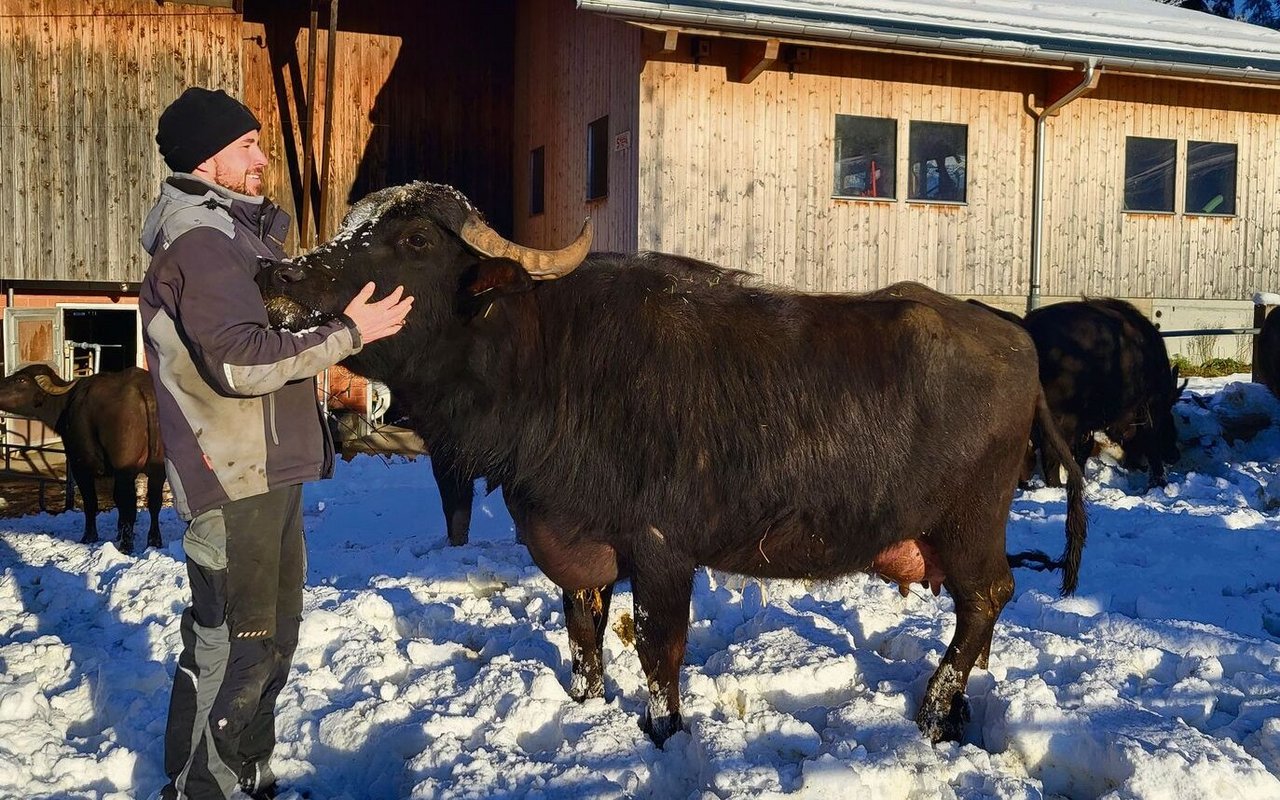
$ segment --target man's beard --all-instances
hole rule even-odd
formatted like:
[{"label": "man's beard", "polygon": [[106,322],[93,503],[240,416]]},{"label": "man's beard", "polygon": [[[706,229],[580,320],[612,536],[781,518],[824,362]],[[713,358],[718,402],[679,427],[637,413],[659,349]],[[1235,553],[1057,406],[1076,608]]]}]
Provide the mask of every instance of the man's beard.
[{"label": "man's beard", "polygon": [[229,171],[225,172],[215,164],[215,183],[234,192],[251,196],[260,196],[262,181],[260,178],[257,186],[251,188],[248,184],[247,171],[233,173]]}]

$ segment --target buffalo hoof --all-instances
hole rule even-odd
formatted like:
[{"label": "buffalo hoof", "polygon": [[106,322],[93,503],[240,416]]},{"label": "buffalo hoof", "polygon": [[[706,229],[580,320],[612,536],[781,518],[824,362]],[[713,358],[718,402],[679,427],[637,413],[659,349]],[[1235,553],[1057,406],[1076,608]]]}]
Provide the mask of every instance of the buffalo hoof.
[{"label": "buffalo hoof", "polygon": [[926,702],[917,715],[916,722],[922,733],[934,743],[945,740],[950,741],[959,741],[963,735],[964,729],[971,718],[969,704],[961,691],[952,696],[949,709],[944,712],[940,707]]},{"label": "buffalo hoof", "polygon": [[120,552],[127,554],[132,553],[134,548],[134,542],[132,538],[121,538],[118,542],[118,548]]},{"label": "buffalo hoof", "polygon": [[448,545],[456,547],[466,545],[468,544],[469,538],[467,532],[460,535],[456,535],[450,534],[448,537]]},{"label": "buffalo hoof", "polygon": [[681,730],[683,726],[682,716],[678,713],[665,714],[656,718],[646,711],[645,715],[641,723],[641,727],[649,736],[656,746],[661,748],[670,737]]},{"label": "buffalo hoof", "polygon": [[579,674],[573,674],[567,692],[571,699],[579,703],[592,699],[603,699],[605,692],[603,677],[594,678]]},{"label": "buffalo hoof", "polygon": [[163,547],[163,543],[159,534],[148,535],[147,546],[149,547],[158,549]]},{"label": "buffalo hoof", "polygon": [[91,544],[99,542],[99,538],[95,531],[95,533],[86,533],[81,537],[80,543],[87,544]]}]

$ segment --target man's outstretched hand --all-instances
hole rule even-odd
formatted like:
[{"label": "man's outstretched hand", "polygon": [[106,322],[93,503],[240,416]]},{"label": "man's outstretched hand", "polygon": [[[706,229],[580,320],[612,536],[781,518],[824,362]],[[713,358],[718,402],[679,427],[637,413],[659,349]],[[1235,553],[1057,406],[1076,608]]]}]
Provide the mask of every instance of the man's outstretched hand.
[{"label": "man's outstretched hand", "polygon": [[404,326],[406,317],[412,307],[414,299],[412,296],[403,296],[404,286],[398,286],[387,296],[379,300],[369,302],[376,289],[374,282],[368,282],[346,307],[344,314],[357,326],[363,345],[395,334]]}]

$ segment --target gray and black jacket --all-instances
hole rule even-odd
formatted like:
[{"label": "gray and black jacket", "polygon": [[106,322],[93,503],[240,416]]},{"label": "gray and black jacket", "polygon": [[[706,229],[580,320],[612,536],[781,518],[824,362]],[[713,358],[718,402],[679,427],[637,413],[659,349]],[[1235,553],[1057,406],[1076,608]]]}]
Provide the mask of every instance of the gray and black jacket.
[{"label": "gray and black jacket", "polygon": [[359,333],[345,316],[304,332],[292,333],[271,328],[254,278],[262,258],[283,258],[282,242],[289,226],[289,216],[265,199],[239,194],[191,175],[175,174],[162,185],[159,199],[146,220],[141,242],[153,258],[139,293],[146,358],[155,384],[167,472],[178,513],[185,519],[235,500],[331,475],[334,449],[317,400],[315,374],[360,350]]}]

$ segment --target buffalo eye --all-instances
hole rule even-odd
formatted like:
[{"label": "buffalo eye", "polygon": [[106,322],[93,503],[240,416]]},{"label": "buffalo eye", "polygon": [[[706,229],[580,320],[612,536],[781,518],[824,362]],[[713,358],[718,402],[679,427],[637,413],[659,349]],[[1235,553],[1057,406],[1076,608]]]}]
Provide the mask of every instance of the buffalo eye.
[{"label": "buffalo eye", "polygon": [[405,241],[407,245],[414,249],[422,249],[428,246],[429,240],[427,236],[420,232],[415,232],[406,237]]}]

